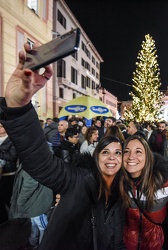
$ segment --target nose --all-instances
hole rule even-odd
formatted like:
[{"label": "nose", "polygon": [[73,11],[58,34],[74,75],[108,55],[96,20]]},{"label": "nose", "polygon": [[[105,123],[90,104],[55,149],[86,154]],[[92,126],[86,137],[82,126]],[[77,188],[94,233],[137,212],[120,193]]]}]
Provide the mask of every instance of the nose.
[{"label": "nose", "polygon": [[109,154],[109,157],[108,157],[110,160],[114,160],[115,159],[114,154]]},{"label": "nose", "polygon": [[134,159],[135,157],[135,153],[134,152],[130,152],[128,156],[129,159]]}]

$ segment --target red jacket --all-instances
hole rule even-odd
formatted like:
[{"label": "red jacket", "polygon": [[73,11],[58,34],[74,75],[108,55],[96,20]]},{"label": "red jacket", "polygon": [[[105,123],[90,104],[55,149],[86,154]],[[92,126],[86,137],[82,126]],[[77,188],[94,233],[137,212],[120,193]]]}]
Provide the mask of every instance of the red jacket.
[{"label": "red jacket", "polygon": [[[166,182],[165,184],[164,193],[162,189],[157,190],[157,196],[156,194],[157,199],[157,203],[155,203],[154,207],[153,207],[151,212],[147,212],[143,210],[147,216],[151,221],[148,220],[143,214],[137,206],[132,198],[132,203],[130,208],[127,211],[127,218],[124,235],[124,239],[127,250],[161,250],[164,242],[164,233],[161,225],[157,225],[151,222],[153,222],[161,224],[164,220],[166,216],[167,212],[167,208],[166,208],[168,201],[168,182]],[[140,204],[141,208],[143,208],[145,204],[146,201],[144,196],[140,196]],[[130,194],[131,198],[132,196],[131,192]],[[137,198],[136,195],[135,198]]]}]

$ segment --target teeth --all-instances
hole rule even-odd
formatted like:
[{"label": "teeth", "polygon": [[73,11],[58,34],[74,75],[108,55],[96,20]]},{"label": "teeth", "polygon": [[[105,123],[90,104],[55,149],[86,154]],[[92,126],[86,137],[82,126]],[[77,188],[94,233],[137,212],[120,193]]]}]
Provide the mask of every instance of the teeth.
[{"label": "teeth", "polygon": [[115,167],[117,165],[115,164],[106,164],[106,167]]},{"label": "teeth", "polygon": [[136,166],[138,164],[136,163],[126,163],[131,166]]}]

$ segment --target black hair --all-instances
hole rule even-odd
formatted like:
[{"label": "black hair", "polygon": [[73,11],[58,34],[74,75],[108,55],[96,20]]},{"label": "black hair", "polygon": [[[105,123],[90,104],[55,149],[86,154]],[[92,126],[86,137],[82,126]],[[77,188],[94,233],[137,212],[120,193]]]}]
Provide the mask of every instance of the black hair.
[{"label": "black hair", "polygon": [[73,128],[68,128],[65,133],[65,137],[68,141],[68,137],[73,137],[73,136],[78,134],[78,132],[76,128],[72,127]]}]

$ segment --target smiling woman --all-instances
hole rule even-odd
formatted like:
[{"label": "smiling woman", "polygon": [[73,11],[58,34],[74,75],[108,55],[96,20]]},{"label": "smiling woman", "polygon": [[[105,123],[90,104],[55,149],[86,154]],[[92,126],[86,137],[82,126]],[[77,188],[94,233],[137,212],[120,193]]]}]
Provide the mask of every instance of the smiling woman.
[{"label": "smiling woman", "polygon": [[135,135],[128,138],[124,146],[123,163],[123,175],[120,184],[120,188],[124,203],[127,208],[127,219],[126,221],[124,238],[127,249],[135,250],[139,249],[144,250],[161,250],[164,243],[164,233],[161,225],[163,222],[167,214],[166,207],[168,203],[168,169],[167,167],[168,161],[160,155],[152,153],[147,142],[141,136]]}]

